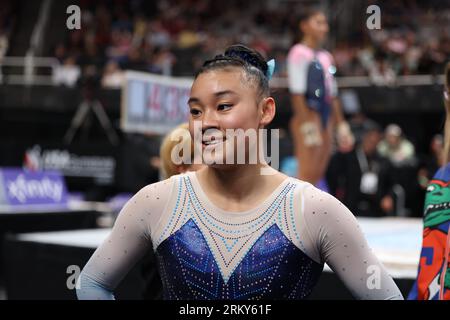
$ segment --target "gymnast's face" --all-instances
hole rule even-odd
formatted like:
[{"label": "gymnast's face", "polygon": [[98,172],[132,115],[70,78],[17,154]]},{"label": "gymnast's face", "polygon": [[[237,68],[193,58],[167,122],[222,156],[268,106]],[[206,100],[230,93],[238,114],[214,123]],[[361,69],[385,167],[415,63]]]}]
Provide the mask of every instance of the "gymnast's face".
[{"label": "gymnast's face", "polygon": [[[228,67],[224,69],[217,69],[209,70],[198,75],[192,86],[189,101],[190,115],[189,124],[191,135],[194,139],[194,143],[197,150],[202,149],[203,160],[209,165],[218,166],[221,162],[228,165],[237,163],[236,155],[240,152],[245,154],[247,164],[249,152],[257,152],[246,141],[245,145],[237,144],[237,136],[231,137],[230,133],[240,129],[244,131],[253,132],[258,136],[258,129],[263,128],[274,118],[275,104],[273,98],[260,96],[256,83],[247,77],[243,69],[236,67]],[[198,133],[193,132],[195,128],[201,128],[202,140],[197,142]],[[211,143],[212,139],[219,143]]]},{"label": "gymnast's face", "polygon": [[305,36],[309,36],[311,37],[320,44],[324,42],[326,38],[329,31],[329,27],[326,16],[323,13],[319,12],[310,17],[305,21],[301,23],[300,27]]}]

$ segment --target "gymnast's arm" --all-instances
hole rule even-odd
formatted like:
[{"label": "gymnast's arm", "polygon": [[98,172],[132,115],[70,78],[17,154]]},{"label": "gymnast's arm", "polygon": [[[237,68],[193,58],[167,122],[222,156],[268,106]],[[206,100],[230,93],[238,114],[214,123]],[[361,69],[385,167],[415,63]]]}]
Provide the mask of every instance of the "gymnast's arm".
[{"label": "gymnast's arm", "polygon": [[120,212],[112,230],[109,235],[91,257],[80,274],[76,293],[79,300],[114,300],[113,291],[131,269],[145,254],[148,250],[152,250],[150,231],[150,226],[155,226],[166,206],[173,187],[173,178],[149,185],[143,188],[128,201]]},{"label": "gymnast's arm", "polygon": [[305,96],[306,91],[307,87],[307,78],[308,66],[309,62],[307,58],[301,59],[295,59],[295,55],[288,55],[287,65],[287,69],[289,90],[291,95],[291,100],[293,113],[294,117],[300,117],[309,111],[306,101]]},{"label": "gymnast's arm", "polygon": [[401,293],[393,280],[384,267],[369,247],[355,217],[342,203],[332,196],[308,184],[304,191],[304,212],[306,224],[312,243],[315,247],[313,251],[317,253],[321,262],[326,262],[344,283],[356,299],[388,300],[403,300]]}]

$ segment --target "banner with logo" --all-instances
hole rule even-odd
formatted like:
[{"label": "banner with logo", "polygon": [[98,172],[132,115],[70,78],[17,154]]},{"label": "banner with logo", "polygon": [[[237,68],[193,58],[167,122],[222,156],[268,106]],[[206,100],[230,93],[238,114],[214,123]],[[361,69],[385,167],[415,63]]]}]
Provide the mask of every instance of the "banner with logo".
[{"label": "banner with logo", "polygon": [[189,94],[193,79],[189,78],[176,78],[132,71],[127,71],[125,76],[126,80],[122,92],[121,115],[121,127],[124,132],[144,133],[165,134],[179,124],[188,120],[189,111],[188,104]]},{"label": "banner with logo", "polygon": [[106,150],[74,150],[70,148],[62,146],[59,147],[43,146],[36,144],[25,151],[23,166],[32,171],[56,171],[61,172],[63,176],[73,178],[93,178],[97,183],[105,185],[113,183],[116,167],[116,158]]},{"label": "banner with logo", "polygon": [[67,202],[67,191],[64,179],[58,171],[25,171],[20,168],[0,168],[0,204],[12,206],[29,205],[65,205]]}]

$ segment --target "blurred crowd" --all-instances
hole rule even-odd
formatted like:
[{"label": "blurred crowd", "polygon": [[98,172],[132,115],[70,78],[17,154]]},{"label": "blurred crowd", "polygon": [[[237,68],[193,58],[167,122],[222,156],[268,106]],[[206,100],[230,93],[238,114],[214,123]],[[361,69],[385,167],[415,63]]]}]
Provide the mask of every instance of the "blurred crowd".
[{"label": "blurred crowd", "polygon": [[434,135],[425,153],[418,152],[413,144],[405,134],[400,126],[394,123],[389,124],[383,129],[374,121],[368,118],[361,112],[356,112],[351,115],[349,122],[356,141],[355,147],[350,152],[346,151],[336,150],[330,162],[326,178],[330,192],[346,204],[356,214],[366,216],[389,216],[393,215],[406,216],[420,216],[428,183],[438,169],[444,165],[442,156],[443,152],[443,138],[441,134]]},{"label": "blurred crowd", "polygon": [[372,1],[373,4],[378,4],[381,9],[381,30],[365,31],[364,36],[354,37],[355,41],[338,41],[336,46],[332,50],[340,74],[345,76],[362,75],[369,75],[375,84],[390,84],[397,75],[428,74],[441,74],[445,64],[450,56],[450,10],[448,3],[436,1],[419,2],[419,1],[399,0],[395,1]]},{"label": "blurred crowd", "polygon": [[[103,1],[81,0],[82,18],[82,30],[67,31],[66,36],[54,49],[54,54],[61,63],[62,72],[57,81],[69,85],[73,83],[74,74],[95,73],[101,76],[104,87],[116,87],[120,84],[123,70],[128,69],[167,75],[191,76],[204,60],[214,55],[231,43],[243,43],[258,50],[267,56],[277,60],[276,76],[286,76],[285,61],[288,50],[298,39],[297,21],[299,14],[308,2],[300,1],[280,1],[246,2],[230,0],[226,3],[209,0],[159,0],[147,2],[142,0],[124,1]],[[339,76],[370,76],[375,84],[390,84],[397,75],[424,74],[438,73],[450,55],[450,6],[442,6],[442,2],[430,1],[425,3],[414,0],[394,0],[390,1],[369,1],[359,6],[363,19],[367,17],[365,10],[369,4],[378,4],[381,8],[381,30],[367,30],[364,19],[361,28],[352,27],[346,35],[334,36],[333,27],[340,19],[338,14],[330,19],[331,30],[327,47],[334,55]],[[331,18],[337,8],[329,8]],[[67,73],[67,80],[63,77]]]}]

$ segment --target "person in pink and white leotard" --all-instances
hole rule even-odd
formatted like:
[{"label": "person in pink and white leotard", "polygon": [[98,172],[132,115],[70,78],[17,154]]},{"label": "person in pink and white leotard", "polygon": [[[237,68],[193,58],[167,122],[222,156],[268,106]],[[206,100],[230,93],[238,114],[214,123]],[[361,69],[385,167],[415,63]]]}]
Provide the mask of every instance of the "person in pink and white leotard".
[{"label": "person in pink and white leotard", "polygon": [[342,114],[337,95],[337,86],[334,76],[335,70],[333,56],[321,47],[329,30],[327,20],[324,13],[319,10],[310,10],[305,12],[299,23],[299,29],[302,34],[301,42],[294,45],[290,50],[288,56],[288,80],[292,103],[293,113],[290,123],[290,128],[294,144],[294,153],[298,161],[298,178],[318,186],[325,173],[331,154],[334,132],[337,128],[337,141],[340,151],[350,151],[354,143],[354,139],[349,127]]}]

